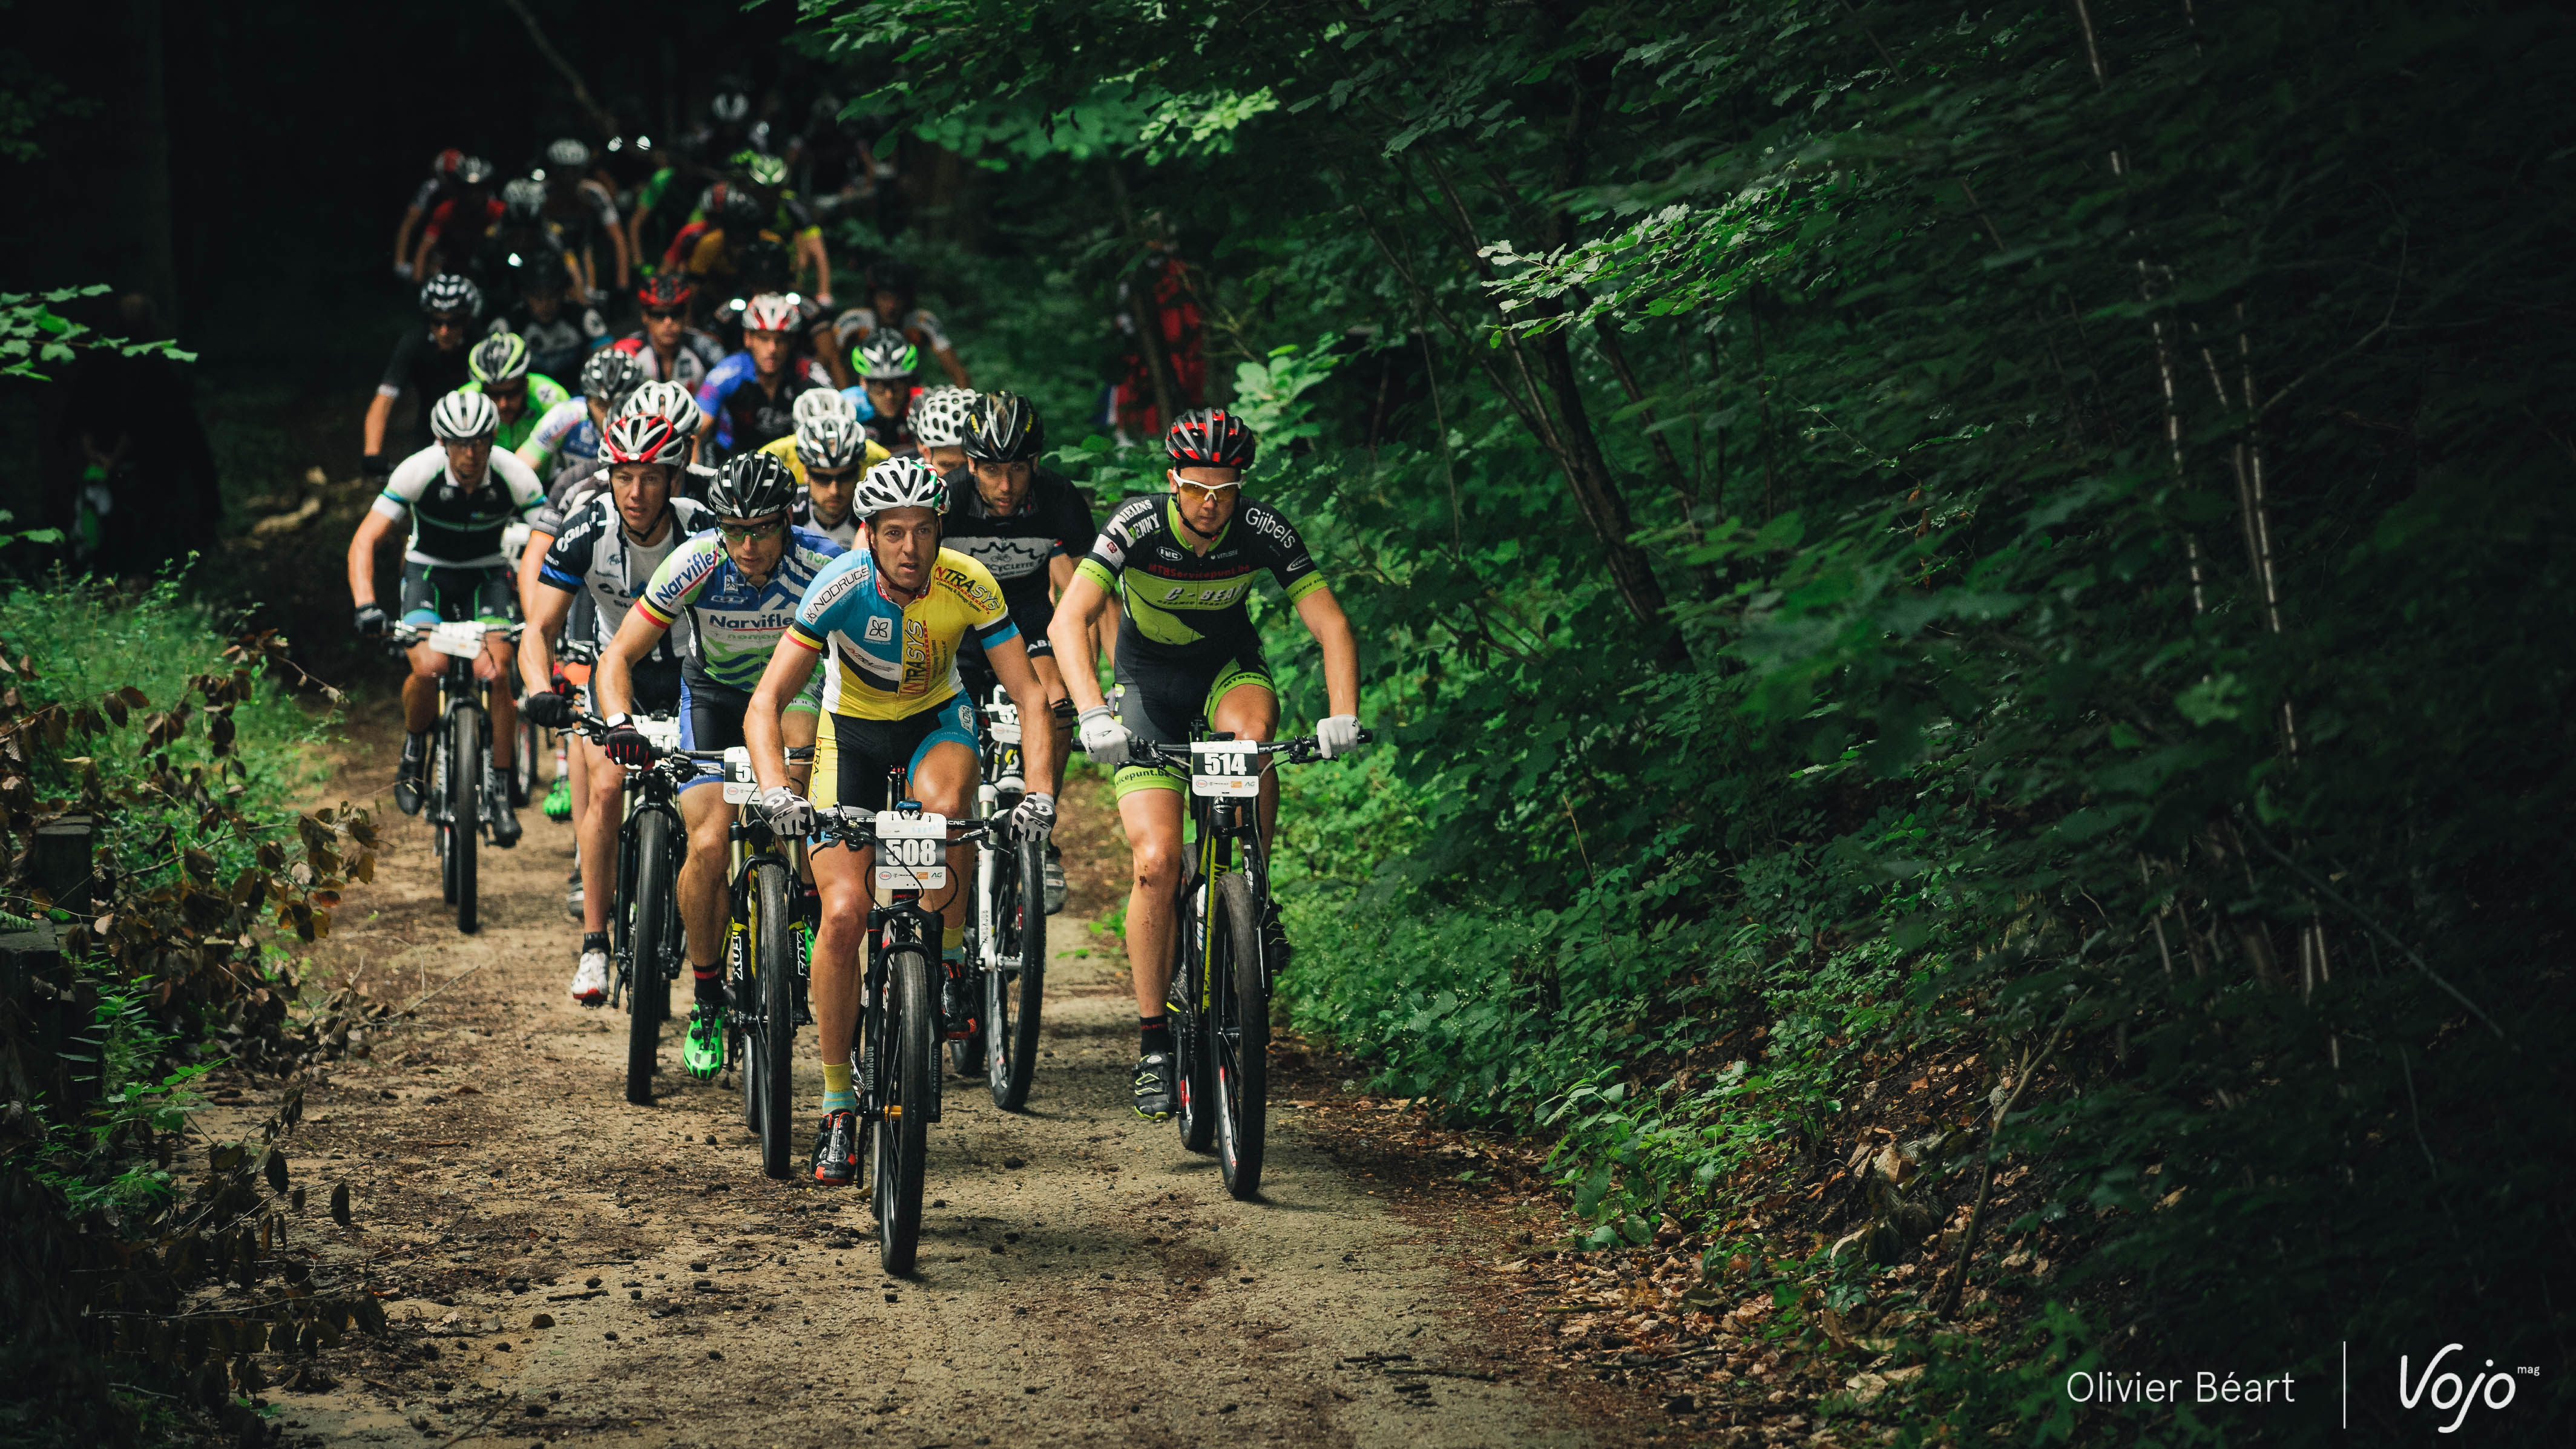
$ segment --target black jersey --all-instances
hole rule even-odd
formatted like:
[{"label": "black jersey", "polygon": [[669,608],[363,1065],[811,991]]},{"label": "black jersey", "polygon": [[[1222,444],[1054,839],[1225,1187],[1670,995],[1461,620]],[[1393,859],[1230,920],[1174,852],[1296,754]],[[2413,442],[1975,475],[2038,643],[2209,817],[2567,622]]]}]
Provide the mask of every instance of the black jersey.
[{"label": "black jersey", "polygon": [[1227,652],[1258,637],[1244,604],[1258,572],[1270,571],[1292,604],[1325,585],[1294,526],[1265,504],[1245,499],[1206,554],[1193,552],[1170,493],[1133,498],[1114,509],[1077,570],[1121,596],[1125,609],[1118,648],[1122,658],[1132,646],[1160,658],[1193,659]]},{"label": "black jersey", "polygon": [[946,475],[952,502],[943,519],[942,544],[976,559],[995,577],[1016,619],[1033,610],[1046,611],[1050,604],[1049,570],[1054,557],[1081,558],[1099,532],[1092,511],[1083,494],[1061,475],[1045,469],[1034,470],[1030,492],[1019,511],[1006,517],[989,513],[968,469],[961,468]]},{"label": "black jersey", "polygon": [[[670,526],[653,544],[636,543],[628,535],[613,498],[602,491],[569,517],[568,525],[545,554],[538,577],[545,584],[569,593],[588,593],[595,607],[595,636],[600,648],[607,645],[663,560],[708,522],[702,506],[686,498],[672,498]],[[661,665],[678,665],[685,643],[676,629],[658,641],[648,662]]]},{"label": "black jersey", "polygon": [[412,444],[415,448],[433,441],[428,419],[434,404],[448,393],[460,389],[472,380],[469,365],[469,348],[462,340],[455,349],[442,352],[423,327],[408,330],[396,345],[377,391],[380,396],[396,400],[408,391],[414,396],[418,408]]}]

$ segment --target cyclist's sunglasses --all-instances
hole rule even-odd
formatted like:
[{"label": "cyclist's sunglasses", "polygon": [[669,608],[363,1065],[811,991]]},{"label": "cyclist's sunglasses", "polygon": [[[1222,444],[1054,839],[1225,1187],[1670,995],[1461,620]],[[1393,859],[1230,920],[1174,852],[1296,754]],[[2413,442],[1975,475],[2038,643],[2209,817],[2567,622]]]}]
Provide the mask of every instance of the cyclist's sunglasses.
[{"label": "cyclist's sunglasses", "polygon": [[845,482],[856,476],[859,471],[855,466],[837,469],[824,469],[808,465],[807,472],[809,480],[833,484]]},{"label": "cyclist's sunglasses", "polygon": [[430,331],[437,332],[462,331],[468,328],[472,320],[470,316],[460,313],[432,314],[428,320]]},{"label": "cyclist's sunglasses", "polygon": [[737,524],[720,522],[716,525],[717,530],[727,543],[747,543],[765,538],[784,527],[786,519],[782,516],[754,523]]},{"label": "cyclist's sunglasses", "polygon": [[1180,478],[1174,473],[1173,480],[1182,496],[1197,501],[1209,501],[1231,492],[1239,491],[1241,485],[1239,481],[1216,484],[1207,484]]},{"label": "cyclist's sunglasses", "polygon": [[682,319],[685,315],[684,309],[666,308],[648,308],[641,309],[642,317],[648,321],[662,322]]}]

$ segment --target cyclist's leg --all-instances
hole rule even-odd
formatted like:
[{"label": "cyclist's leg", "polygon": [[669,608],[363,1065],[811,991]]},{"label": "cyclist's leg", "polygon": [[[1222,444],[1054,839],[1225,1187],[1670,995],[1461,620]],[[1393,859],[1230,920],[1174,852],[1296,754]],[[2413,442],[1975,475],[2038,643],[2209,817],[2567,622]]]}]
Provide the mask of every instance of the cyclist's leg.
[{"label": "cyclist's leg", "polygon": [[624,769],[606,758],[601,746],[584,735],[573,740],[572,747],[582,762],[579,773],[586,781],[586,798],[577,797],[577,828],[584,895],[583,912],[585,934],[608,932],[623,809]]},{"label": "cyclist's leg", "polygon": [[[496,774],[505,776],[515,765],[517,707],[515,693],[517,645],[501,633],[486,636],[484,656],[475,662],[475,675],[490,686],[493,764]],[[508,628],[518,617],[514,577],[504,565],[487,570],[477,592],[475,618],[495,630]]]},{"label": "cyclist's leg", "polygon": [[[1258,652],[1247,651],[1221,670],[1209,688],[1207,713],[1214,731],[1231,734],[1238,740],[1266,743],[1277,737],[1278,709],[1275,684]],[[1265,847],[1275,840],[1278,803],[1278,779],[1276,771],[1265,768],[1260,799],[1260,826]]]},{"label": "cyclist's leg", "polygon": [[[720,968],[729,915],[727,892],[728,834],[734,811],[722,801],[722,773],[710,771],[693,776],[681,789],[681,806],[690,841],[678,878],[678,899],[687,937],[687,956],[696,980],[696,999],[702,1004],[721,1004],[723,991]],[[719,751],[743,745],[742,715],[748,697],[719,687],[703,688],[684,683],[681,693],[681,746],[684,751]]]},{"label": "cyclist's leg", "polygon": [[[908,765],[910,793],[929,811],[954,820],[968,817],[981,779],[981,762],[976,743],[977,718],[973,705],[962,694],[933,711],[939,721],[923,737],[910,756]],[[949,846],[950,885],[944,897],[934,900],[943,920],[943,956],[953,957],[962,950],[962,932],[967,896],[964,886],[972,875],[974,847],[962,843]]]},{"label": "cyclist's leg", "polygon": [[[857,1028],[867,914],[873,899],[868,886],[874,853],[835,844],[806,852],[820,897],[820,918],[810,963],[809,1004],[817,1026],[817,1040],[826,1083],[825,1113],[849,1105],[836,1099],[835,1079],[845,1094]],[[810,799],[818,810],[868,802],[883,786],[885,763],[868,745],[866,721],[835,714],[821,719]]]},{"label": "cyclist's leg", "polygon": [[[1180,789],[1168,784],[1144,784],[1130,787],[1122,780],[1118,804],[1121,821],[1131,846],[1134,875],[1124,925],[1138,1014],[1143,1020],[1161,1019],[1169,988],[1175,895],[1182,875],[1184,798]],[[1160,772],[1137,769],[1135,774],[1162,780]]]},{"label": "cyclist's leg", "polygon": [[[464,610],[472,601],[455,599],[447,576],[465,572],[406,561],[403,568],[401,592],[401,623],[419,627],[470,617]],[[409,647],[406,656],[411,668],[402,685],[405,730],[410,735],[423,735],[436,724],[438,682],[445,669],[445,656],[423,642]]]}]

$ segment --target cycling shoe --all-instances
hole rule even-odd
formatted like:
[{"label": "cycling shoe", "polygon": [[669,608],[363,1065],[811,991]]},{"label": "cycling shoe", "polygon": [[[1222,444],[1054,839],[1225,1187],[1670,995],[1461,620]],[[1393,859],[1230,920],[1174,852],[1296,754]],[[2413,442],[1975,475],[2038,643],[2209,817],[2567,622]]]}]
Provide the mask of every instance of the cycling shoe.
[{"label": "cycling shoe", "polygon": [[1175,1067],[1173,1056],[1165,1051],[1142,1054],[1136,1063],[1132,1078],[1133,1105],[1136,1115],[1146,1120],[1160,1121],[1169,1119],[1176,1110]]},{"label": "cycling shoe", "polygon": [[813,1157],[813,1179],[819,1186],[848,1186],[856,1176],[862,1151],[860,1125],[856,1111],[847,1108],[826,1112],[819,1127]]}]

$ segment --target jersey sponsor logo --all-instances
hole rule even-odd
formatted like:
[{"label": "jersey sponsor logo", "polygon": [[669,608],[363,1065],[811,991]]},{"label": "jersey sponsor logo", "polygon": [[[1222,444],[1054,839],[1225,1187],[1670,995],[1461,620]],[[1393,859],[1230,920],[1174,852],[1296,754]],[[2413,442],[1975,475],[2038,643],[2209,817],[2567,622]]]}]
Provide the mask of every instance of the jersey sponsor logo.
[{"label": "jersey sponsor logo", "polygon": [[892,619],[884,616],[875,616],[866,621],[865,638],[871,642],[890,642],[893,636]]},{"label": "jersey sponsor logo", "polygon": [[1214,586],[1197,586],[1178,584],[1168,586],[1161,602],[1187,608],[1219,608],[1230,604],[1243,596],[1249,586],[1248,581]]},{"label": "jersey sponsor logo", "polygon": [[1256,530],[1274,539],[1285,549],[1294,551],[1300,548],[1295,530],[1277,515],[1264,508],[1246,509],[1245,519]]},{"label": "jersey sponsor logo", "polygon": [[805,611],[809,617],[819,618],[821,614],[861,582],[861,571],[853,569],[841,575],[820,591],[809,596],[805,603]]}]

